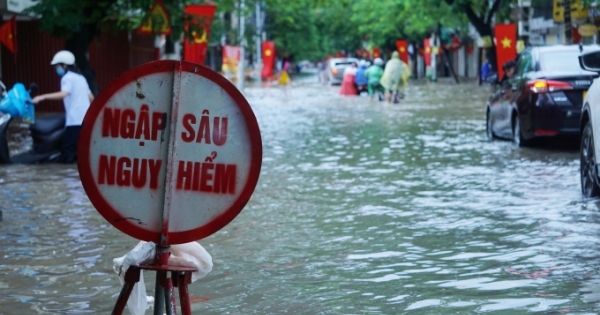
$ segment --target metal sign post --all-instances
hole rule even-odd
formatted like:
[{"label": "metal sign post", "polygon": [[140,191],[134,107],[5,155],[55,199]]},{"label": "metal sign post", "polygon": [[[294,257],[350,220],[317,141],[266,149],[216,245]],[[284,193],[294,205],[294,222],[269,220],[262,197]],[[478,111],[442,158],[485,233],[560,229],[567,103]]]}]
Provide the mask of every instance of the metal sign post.
[{"label": "metal sign post", "polygon": [[[83,186],[91,202],[105,219],[120,231],[137,239],[157,243],[155,264],[148,266],[133,266],[127,271],[125,284],[113,314],[120,314],[135,282],[139,279],[139,269],[157,270],[157,292],[164,288],[167,311],[174,310],[174,287],[179,287],[182,309],[186,308],[188,276],[196,269],[168,265],[169,246],[199,240],[212,234],[226,225],[238,215],[250,198],[257,183],[262,161],[262,144],[258,124],[250,106],[240,92],[226,79],[214,71],[199,65],[183,61],[166,60],[149,63],[130,70],[115,80],[101,92],[91,105],[84,120],[79,143],[79,171]],[[160,307],[162,298],[158,294],[156,306]],[[172,277],[166,278],[170,270]]]}]

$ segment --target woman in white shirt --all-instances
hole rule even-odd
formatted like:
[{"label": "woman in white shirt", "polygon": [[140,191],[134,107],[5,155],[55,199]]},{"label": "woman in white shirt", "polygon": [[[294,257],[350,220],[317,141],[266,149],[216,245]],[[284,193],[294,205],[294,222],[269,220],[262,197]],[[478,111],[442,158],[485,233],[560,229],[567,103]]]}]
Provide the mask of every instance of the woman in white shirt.
[{"label": "woman in white shirt", "polygon": [[83,119],[94,97],[84,76],[80,74],[79,70],[75,64],[75,56],[69,51],[64,50],[56,53],[50,64],[55,67],[56,72],[61,78],[61,86],[60,91],[52,93],[44,94],[34,97],[32,101],[37,105],[40,101],[49,100],[63,100],[66,116],[65,132],[63,136],[61,158],[62,163],[72,163],[76,162],[77,156],[77,145]]}]

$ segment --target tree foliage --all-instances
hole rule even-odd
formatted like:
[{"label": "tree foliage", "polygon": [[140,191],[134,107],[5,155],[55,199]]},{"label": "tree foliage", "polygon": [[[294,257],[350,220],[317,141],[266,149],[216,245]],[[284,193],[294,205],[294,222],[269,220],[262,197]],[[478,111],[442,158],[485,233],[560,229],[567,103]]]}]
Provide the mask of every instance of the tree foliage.
[{"label": "tree foliage", "polygon": [[[395,40],[402,38],[419,42],[430,35],[440,24],[466,34],[468,22],[472,24],[482,36],[492,34],[492,18],[508,16],[511,0],[296,0],[245,0],[245,8],[242,13],[250,18],[258,1],[266,12],[266,22],[264,26],[268,40],[274,40],[280,56],[288,56],[297,60],[306,59],[316,60],[339,51],[353,52],[358,49],[369,47],[393,48]],[[101,32],[119,29],[132,30],[139,26],[144,15],[155,0],[40,0],[29,11],[41,17],[41,29],[53,35],[66,37],[68,47],[79,46],[86,47],[73,53],[84,55],[88,45]],[[240,0],[213,0],[217,7],[217,15],[211,27],[210,43],[218,43],[223,35],[228,43],[238,44],[242,41],[230,21],[238,17]],[[183,8],[188,4],[205,2],[201,0],[162,0],[170,14],[174,37],[178,39],[183,30]],[[261,30],[255,28],[253,19],[248,19],[245,36],[252,52],[253,38]]]}]

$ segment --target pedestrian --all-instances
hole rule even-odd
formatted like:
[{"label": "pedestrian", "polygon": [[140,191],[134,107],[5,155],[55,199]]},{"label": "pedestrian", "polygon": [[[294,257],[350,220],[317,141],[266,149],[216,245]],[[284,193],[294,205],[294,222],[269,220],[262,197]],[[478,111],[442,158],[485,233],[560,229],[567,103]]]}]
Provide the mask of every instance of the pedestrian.
[{"label": "pedestrian", "polygon": [[355,77],[358,69],[357,68],[357,64],[353,61],[350,66],[346,67],[344,70],[341,87],[340,94],[341,95],[350,95],[354,96],[357,95],[356,89],[355,86]]},{"label": "pedestrian", "polygon": [[405,86],[408,80],[408,76],[410,75],[410,70],[406,64],[399,59],[399,54],[397,51],[393,51],[391,59],[387,63],[385,67],[383,75],[381,79],[381,83],[386,90],[386,100],[390,103],[398,103],[402,90]]},{"label": "pedestrian", "polygon": [[383,100],[384,89],[380,83],[380,81],[384,71],[383,69],[384,61],[380,58],[376,58],[373,65],[368,68],[365,73],[367,78],[368,84],[367,83],[369,97],[372,101],[375,94],[379,95],[378,96],[378,100],[381,101]]},{"label": "pedestrian", "polygon": [[283,65],[281,73],[278,81],[279,85],[283,86],[284,88],[283,92],[286,97],[287,97],[290,92],[289,89],[291,85],[291,80],[288,72],[289,70],[290,65],[289,60],[285,59]]},{"label": "pedestrian", "polygon": [[360,95],[362,91],[367,91],[367,87],[368,81],[366,75],[366,71],[368,62],[364,60],[359,61],[359,66],[355,76],[355,86],[357,91],[357,95]]},{"label": "pedestrian", "polygon": [[326,74],[327,64],[328,60],[324,59],[325,60],[321,60],[318,64],[318,72],[319,82],[323,84],[323,85],[327,84],[327,78]]},{"label": "pedestrian", "polygon": [[61,86],[58,92],[39,95],[33,98],[32,103],[37,104],[42,101],[49,100],[63,100],[66,116],[65,131],[63,135],[61,153],[61,162],[66,163],[74,163],[77,159],[77,144],[79,139],[79,135],[84,117],[94,97],[85,78],[75,64],[75,57],[70,51],[64,50],[56,53],[51,61],[51,65],[54,66],[56,72],[61,78],[60,82]]},{"label": "pedestrian", "polygon": [[481,82],[484,83],[493,83],[493,81],[491,82],[489,82],[489,77],[491,76],[492,72],[490,64],[488,60],[486,59],[484,59],[481,67],[480,74]]}]

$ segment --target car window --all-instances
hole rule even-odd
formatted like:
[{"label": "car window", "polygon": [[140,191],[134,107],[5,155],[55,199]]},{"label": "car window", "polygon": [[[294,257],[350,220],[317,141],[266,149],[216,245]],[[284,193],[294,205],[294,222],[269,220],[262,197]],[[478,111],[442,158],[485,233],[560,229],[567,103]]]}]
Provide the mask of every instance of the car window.
[{"label": "car window", "polygon": [[336,66],[350,65],[353,63],[351,62],[336,62],[335,65]]},{"label": "car window", "polygon": [[520,76],[527,72],[529,72],[533,70],[533,65],[532,58],[530,54],[524,52],[519,58],[517,62],[516,75]]},{"label": "car window", "polygon": [[541,70],[544,71],[560,72],[565,71],[571,71],[580,69],[579,60],[578,62],[579,51],[554,51],[550,52],[545,52],[540,55]]}]

